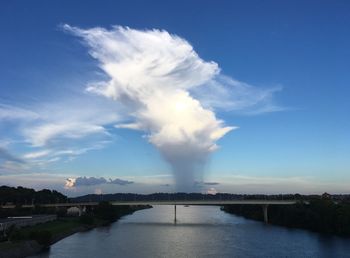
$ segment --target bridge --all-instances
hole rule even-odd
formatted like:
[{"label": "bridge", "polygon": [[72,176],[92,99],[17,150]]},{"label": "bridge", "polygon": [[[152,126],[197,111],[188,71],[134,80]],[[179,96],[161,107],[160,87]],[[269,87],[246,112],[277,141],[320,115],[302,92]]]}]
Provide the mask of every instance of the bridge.
[{"label": "bridge", "polygon": [[[268,223],[268,205],[294,205],[299,201],[293,200],[166,200],[168,201],[160,200],[144,200],[138,201],[134,201],[110,201],[110,204],[115,205],[121,206],[123,205],[127,206],[148,205],[174,205],[174,220],[176,223],[176,205],[210,205],[214,206],[235,205],[261,205],[263,213],[265,223]],[[67,207],[65,208],[75,207],[79,208],[80,215],[86,207],[90,207],[97,206],[100,202],[82,202],[76,203],[72,203],[62,203],[48,204],[44,204],[38,205],[41,207],[54,208]],[[15,208],[17,205],[2,205],[1,208]],[[36,205],[22,205],[21,208],[34,208]]]}]

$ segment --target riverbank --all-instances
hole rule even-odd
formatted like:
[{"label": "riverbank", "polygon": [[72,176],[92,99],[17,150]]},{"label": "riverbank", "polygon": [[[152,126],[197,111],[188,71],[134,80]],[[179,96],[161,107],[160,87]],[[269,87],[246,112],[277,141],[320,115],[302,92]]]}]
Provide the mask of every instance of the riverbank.
[{"label": "riverbank", "polygon": [[[277,225],[292,228],[297,228],[309,230],[315,232],[341,236],[344,237],[350,237],[350,204],[345,202],[335,202],[331,200],[311,200],[308,204],[302,203],[298,203],[294,205],[282,206],[284,205],[270,205],[268,208],[268,218],[269,224]],[[247,218],[259,221],[263,221],[264,219],[261,205],[226,205],[221,209],[226,212]]]},{"label": "riverbank", "polygon": [[[15,232],[12,240],[0,243],[0,257],[5,258],[26,257],[37,253],[43,250],[48,246],[57,242],[62,239],[75,233],[91,229],[100,225],[97,224],[93,225],[85,225],[76,218],[65,218],[63,219],[58,219],[58,220],[24,228],[19,230]],[[49,238],[47,239],[48,243],[38,243],[42,241],[40,241],[31,239],[33,234],[32,232],[48,232]]]},{"label": "riverbank", "polygon": [[60,218],[54,221],[44,223],[16,230],[11,233],[10,240],[5,242],[0,242],[0,258],[16,258],[25,257],[36,254],[44,250],[60,240],[78,232],[86,231],[98,227],[108,225],[118,220],[123,216],[131,214],[138,210],[150,208],[152,206],[127,206],[129,207],[124,207],[113,214],[111,213],[106,213],[103,209],[95,215],[87,215],[77,218]]}]

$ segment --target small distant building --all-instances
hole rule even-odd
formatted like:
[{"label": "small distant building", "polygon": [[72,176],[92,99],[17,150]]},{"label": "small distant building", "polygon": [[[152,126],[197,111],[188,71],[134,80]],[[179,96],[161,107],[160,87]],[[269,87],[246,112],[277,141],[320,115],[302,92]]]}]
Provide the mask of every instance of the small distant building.
[{"label": "small distant building", "polygon": [[84,210],[78,207],[71,207],[67,209],[67,215],[70,216],[81,216],[84,211]]}]

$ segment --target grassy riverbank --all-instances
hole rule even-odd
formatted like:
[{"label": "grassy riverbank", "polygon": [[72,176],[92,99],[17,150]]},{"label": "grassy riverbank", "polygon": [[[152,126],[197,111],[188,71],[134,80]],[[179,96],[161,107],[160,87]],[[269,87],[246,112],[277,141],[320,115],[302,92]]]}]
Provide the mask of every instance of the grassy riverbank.
[{"label": "grassy riverbank", "polygon": [[151,207],[149,206],[120,206],[116,207],[108,204],[109,203],[101,203],[95,210],[80,217],[67,217],[29,227],[25,227],[20,229],[13,229],[9,232],[8,241],[2,242],[0,244],[0,258],[4,257],[8,258],[23,257],[37,253],[44,249],[49,247],[52,244],[64,238],[77,232],[85,231],[97,227],[107,225],[117,220],[124,215],[132,214],[134,211]]},{"label": "grassy riverbank", "polygon": [[8,257],[23,257],[37,253],[46,248],[51,244],[55,243],[63,238],[80,231],[88,230],[88,229],[98,225],[97,223],[93,226],[87,226],[80,222],[78,218],[64,218],[53,221],[40,224],[33,226],[27,227],[10,232],[9,240],[5,242],[0,243],[0,257]]}]

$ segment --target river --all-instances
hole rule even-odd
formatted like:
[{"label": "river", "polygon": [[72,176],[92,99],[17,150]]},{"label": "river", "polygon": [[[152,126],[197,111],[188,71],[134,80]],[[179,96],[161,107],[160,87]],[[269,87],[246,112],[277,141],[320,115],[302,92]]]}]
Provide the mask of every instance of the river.
[{"label": "river", "polygon": [[259,257],[321,257],[329,258],[344,257],[350,257],[350,239],[328,236],[297,229],[289,229],[249,220],[226,213],[214,206],[177,206],[177,224],[174,223],[174,206],[154,206],[154,208],[138,211],[131,215],[124,217],[117,222],[105,227],[97,228],[90,231],[77,233],[58,242],[51,246],[49,250],[35,257],[39,258],[50,257],[56,258],[67,257],[97,258],[120,257],[130,258],[165,257],[172,257],[176,258],[183,257]]}]

